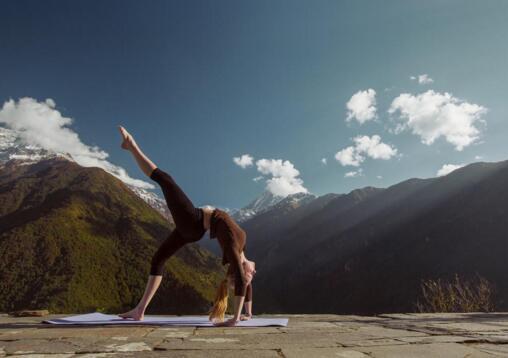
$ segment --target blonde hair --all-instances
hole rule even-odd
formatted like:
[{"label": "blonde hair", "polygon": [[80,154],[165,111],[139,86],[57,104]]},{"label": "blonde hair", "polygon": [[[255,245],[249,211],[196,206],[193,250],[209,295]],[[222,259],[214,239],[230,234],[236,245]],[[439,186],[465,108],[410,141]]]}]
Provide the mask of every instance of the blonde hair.
[{"label": "blonde hair", "polygon": [[225,313],[227,309],[228,303],[228,281],[227,277],[223,280],[222,280],[217,290],[217,291],[213,307],[210,309],[209,316],[209,320],[213,322],[223,322],[225,317]]}]

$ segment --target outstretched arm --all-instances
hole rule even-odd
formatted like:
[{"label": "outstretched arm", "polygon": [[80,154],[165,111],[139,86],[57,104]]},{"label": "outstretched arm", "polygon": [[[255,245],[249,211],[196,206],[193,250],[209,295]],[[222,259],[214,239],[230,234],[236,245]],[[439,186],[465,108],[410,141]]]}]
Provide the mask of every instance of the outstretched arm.
[{"label": "outstretched arm", "polygon": [[149,177],[153,171],[157,167],[141,150],[130,133],[128,133],[126,129],[121,126],[118,127],[123,140],[121,146],[122,148],[127,150],[131,152],[141,170]]},{"label": "outstretched arm", "polygon": [[238,248],[234,244],[229,246],[226,250],[226,254],[228,255],[228,259],[230,263],[233,267],[235,278],[235,284],[234,311],[234,315],[233,320],[237,322],[241,317],[241,313],[248,287],[246,277],[242,263],[241,255],[238,252]]}]

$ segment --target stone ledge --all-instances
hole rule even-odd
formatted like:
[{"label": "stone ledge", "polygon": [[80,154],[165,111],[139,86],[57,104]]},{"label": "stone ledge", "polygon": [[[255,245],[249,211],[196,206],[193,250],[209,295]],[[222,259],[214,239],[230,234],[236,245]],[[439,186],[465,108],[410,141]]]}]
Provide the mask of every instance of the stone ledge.
[{"label": "stone ledge", "polygon": [[[172,357],[305,357],[343,357],[347,358],[378,357],[508,357],[508,313],[468,313],[464,314],[389,314],[372,317],[345,315],[283,315],[290,318],[288,327],[237,328],[208,328],[145,326],[55,326],[41,323],[41,317],[13,317],[0,314],[0,356],[37,357],[153,357],[157,356]],[[50,315],[43,319],[59,318],[66,315]]]}]

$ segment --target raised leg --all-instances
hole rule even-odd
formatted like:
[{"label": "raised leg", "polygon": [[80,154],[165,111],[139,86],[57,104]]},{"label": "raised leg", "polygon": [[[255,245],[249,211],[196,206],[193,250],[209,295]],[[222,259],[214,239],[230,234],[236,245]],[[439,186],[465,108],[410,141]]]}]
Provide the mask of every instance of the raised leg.
[{"label": "raised leg", "polygon": [[122,148],[130,151],[142,171],[153,180],[159,184],[162,190],[168,206],[177,228],[182,235],[195,241],[199,240],[203,235],[206,230],[204,227],[202,211],[194,206],[192,202],[177,184],[170,175],[159,168],[142,152],[132,137],[121,125],[119,129],[123,139]]},{"label": "raised leg", "polygon": [[195,241],[200,239],[206,230],[203,225],[203,216],[201,211],[194,206],[192,202],[177,184],[170,175],[159,168],[156,168],[150,178],[160,185],[168,207],[172,215],[178,231],[187,238],[191,238]]}]

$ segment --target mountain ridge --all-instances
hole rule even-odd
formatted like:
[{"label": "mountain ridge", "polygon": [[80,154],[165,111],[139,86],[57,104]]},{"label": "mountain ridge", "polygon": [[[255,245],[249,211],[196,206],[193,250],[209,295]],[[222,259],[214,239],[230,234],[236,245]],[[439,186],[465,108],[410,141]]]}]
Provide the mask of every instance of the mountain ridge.
[{"label": "mountain ridge", "polygon": [[[75,161],[71,154],[52,151],[33,145],[27,145],[21,138],[21,134],[12,129],[8,129],[0,125],[0,168],[10,162],[19,165],[26,165],[35,164],[41,161],[61,158],[75,163]],[[129,189],[146,202],[153,208],[160,212],[166,219],[172,221],[171,214],[164,200],[154,192],[149,190],[124,183]]]},{"label": "mountain ridge", "polygon": [[[489,279],[499,287],[498,304],[505,308],[508,290],[503,269],[493,268],[491,262],[502,262],[500,253],[508,252],[503,237],[508,231],[500,213],[508,214],[508,206],[502,198],[508,197],[508,191],[502,183],[508,179],[507,161],[496,163],[474,163],[444,177],[425,179],[410,179],[385,189],[354,205],[343,213],[331,212],[331,207],[340,208],[343,196],[334,199],[323,209],[313,214],[309,221],[322,218],[309,227],[325,227],[324,231],[312,233],[299,231],[297,226],[273,236],[271,245],[255,249],[253,259],[259,261],[256,287],[259,293],[258,306],[269,311],[303,312],[316,313],[332,312],[370,314],[384,312],[398,312],[414,309],[421,279],[451,276],[455,273],[473,275],[475,270]],[[473,231],[465,233],[459,229],[463,226],[475,228],[476,233],[490,233],[483,238],[491,243],[478,249]],[[467,215],[468,211],[476,210],[483,226]],[[249,234],[252,242],[263,243],[252,229]],[[488,200],[477,195],[480,190],[489,194]],[[439,211],[444,220],[433,214],[433,210]],[[418,259],[418,249],[427,254]],[[479,252],[483,255],[481,260],[473,259]],[[326,226],[326,215],[333,219]],[[431,239],[440,236],[440,241],[436,243]],[[437,273],[433,266],[444,268]],[[466,211],[464,204],[468,204],[472,207]],[[410,270],[406,269],[408,264],[414,267]],[[392,289],[393,294],[382,288]],[[461,237],[464,243],[457,245]],[[495,181],[497,185],[488,184]]]}]

